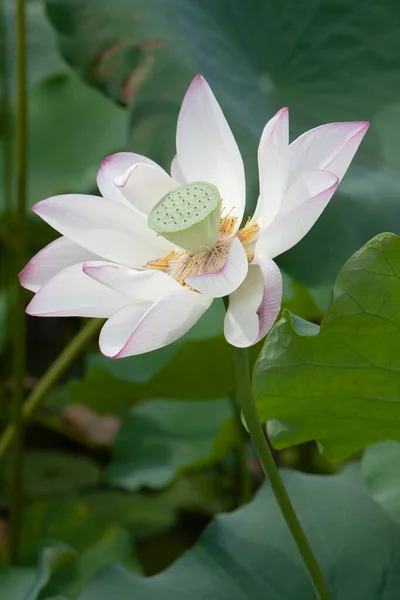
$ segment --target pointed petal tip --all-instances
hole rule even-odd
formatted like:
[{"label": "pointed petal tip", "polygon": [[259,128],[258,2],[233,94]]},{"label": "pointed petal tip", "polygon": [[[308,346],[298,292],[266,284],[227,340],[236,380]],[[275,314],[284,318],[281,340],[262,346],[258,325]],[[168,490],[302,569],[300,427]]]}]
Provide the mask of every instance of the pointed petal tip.
[{"label": "pointed petal tip", "polygon": [[31,211],[35,214],[39,214],[39,210],[40,210],[39,208],[42,201],[40,202],[38,202],[32,206]]}]

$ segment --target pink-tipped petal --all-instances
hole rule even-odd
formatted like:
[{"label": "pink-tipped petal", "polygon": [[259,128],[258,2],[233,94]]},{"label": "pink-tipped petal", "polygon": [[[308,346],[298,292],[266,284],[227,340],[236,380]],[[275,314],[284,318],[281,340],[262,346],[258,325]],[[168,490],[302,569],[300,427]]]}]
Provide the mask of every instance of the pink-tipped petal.
[{"label": "pink-tipped petal", "polygon": [[240,223],[243,217],[245,206],[245,179],[243,162],[236,142],[228,124],[218,103],[208,84],[202,76],[198,75],[194,79],[188,89],[184,98],[179,115],[177,129],[177,153],[180,170],[186,182],[206,181],[214,184],[219,189],[222,199],[225,213],[237,217]]},{"label": "pink-tipped petal", "polygon": [[238,238],[234,238],[227,258],[221,270],[217,272],[197,275],[192,276],[185,279],[188,284],[206,296],[216,298],[227,296],[236,290],[244,280],[248,271],[248,261],[245,249]]},{"label": "pink-tipped petal", "polygon": [[304,172],[314,170],[326,170],[332,172],[341,180],[350,164],[361,142],[369,127],[369,122],[341,122],[328,124],[317,127],[303,134],[292,143],[289,148],[289,184],[294,183]]},{"label": "pink-tipped petal", "polygon": [[152,302],[169,293],[181,289],[180,284],[168,275],[160,271],[145,270],[139,271],[128,267],[106,264],[98,262],[85,264],[82,269],[88,276],[114,290],[131,297],[137,301]]},{"label": "pink-tipped petal", "polygon": [[144,302],[128,306],[120,310],[105,323],[100,335],[100,350],[104,355],[114,358],[120,358],[152,351],[170,344],[185,334],[198,320],[211,304],[212,300],[195,292],[191,292],[181,286],[180,290],[171,293],[151,304]]},{"label": "pink-tipped petal", "polygon": [[127,152],[119,152],[105,158],[101,163],[97,176],[97,184],[101,194],[105,198],[130,206],[129,202],[125,198],[114,182],[115,178],[122,175],[132,166],[138,163],[146,164],[160,168],[154,161],[138,154]]},{"label": "pink-tipped petal", "polygon": [[227,341],[237,347],[248,347],[258,342],[268,333],[275,321],[280,311],[282,296],[282,278],[279,268],[272,260],[257,256],[257,264],[249,267],[248,275],[242,284],[229,298],[229,307],[225,317],[224,330]]},{"label": "pink-tipped petal", "polygon": [[[308,232],[317,220],[327,205],[338,185],[339,181],[338,177],[332,173],[325,171],[319,171],[306,174],[296,182],[288,192],[294,205],[293,209],[278,215],[271,225],[262,232],[256,244],[256,254],[264,257],[273,258],[283,253],[298,243]],[[309,189],[305,184],[304,178],[308,179]],[[298,200],[302,194],[302,199]],[[306,195],[304,190],[308,191]]]},{"label": "pink-tipped petal", "polygon": [[175,180],[181,185],[185,185],[187,182],[184,177],[181,169],[179,164],[177,155],[176,154],[171,163],[171,177]]},{"label": "pink-tipped petal", "polygon": [[84,249],[78,245],[64,237],[61,237],[49,244],[35,255],[28,263],[19,275],[19,279],[22,286],[31,291],[36,292],[61,270],[74,264],[86,261],[99,260],[98,256]]},{"label": "pink-tipped petal", "polygon": [[165,171],[160,168],[141,163],[137,163],[131,167],[122,175],[115,179],[115,184],[129,203],[138,210],[147,215],[161,198],[169,192],[177,188],[180,184],[171,178]]},{"label": "pink-tipped petal", "polygon": [[77,244],[99,256],[111,261],[130,266],[142,267],[147,261],[156,259],[172,250],[172,245],[148,227],[146,217],[140,212],[116,203],[112,203],[100,197],[86,195],[70,194],[50,198],[35,205],[32,210],[55,229]]},{"label": "pink-tipped petal", "polygon": [[260,223],[261,227],[266,227],[271,223],[278,213],[287,186],[288,170],[289,129],[288,116],[288,108],[283,108],[267,123],[262,134],[258,151],[259,178],[260,184],[260,195],[254,216],[254,220]]},{"label": "pink-tipped petal", "polygon": [[110,316],[123,307],[132,302],[131,298],[104,286],[86,275],[83,271],[83,264],[75,264],[60,271],[38,291],[29,304],[26,310],[28,314],[36,316],[65,316],[98,317],[105,318]]}]

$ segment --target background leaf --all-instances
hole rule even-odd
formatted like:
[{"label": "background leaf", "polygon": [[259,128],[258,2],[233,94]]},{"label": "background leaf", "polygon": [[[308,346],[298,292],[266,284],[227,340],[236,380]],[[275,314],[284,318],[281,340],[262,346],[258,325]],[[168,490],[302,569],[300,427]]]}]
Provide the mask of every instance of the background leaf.
[{"label": "background leaf", "polygon": [[189,403],[178,400],[152,400],[131,409],[114,441],[113,450],[113,459],[108,470],[108,481],[129,490],[134,490],[144,486],[157,489],[169,485],[177,474],[188,469],[211,464],[221,458],[232,447],[236,438],[235,427],[232,421],[232,409],[227,399],[216,399],[212,401],[193,401]]},{"label": "background leaf", "polygon": [[[194,599],[213,597],[231,600],[264,597],[273,600],[313,600],[315,596],[308,578],[270,489],[266,484],[252,503],[233,513],[220,516],[207,529],[196,546],[166,571],[153,578],[145,579],[134,577],[118,566],[111,566],[99,572],[78,600],[111,600],[114,590],[118,589],[120,600],[148,600],[159,597],[176,600],[190,597]],[[285,473],[285,483],[323,569],[333,600],[344,598],[361,597],[366,600],[397,600],[400,575],[397,565],[400,555],[400,531],[369,496],[364,487],[359,469],[355,466],[336,476],[318,476],[292,472]]]},{"label": "background leaf", "polygon": [[362,462],[362,471],[364,475],[367,486],[372,496],[385,512],[393,518],[398,523],[400,523],[400,480],[399,476],[400,462],[400,443],[395,441],[386,441],[366,449]]}]

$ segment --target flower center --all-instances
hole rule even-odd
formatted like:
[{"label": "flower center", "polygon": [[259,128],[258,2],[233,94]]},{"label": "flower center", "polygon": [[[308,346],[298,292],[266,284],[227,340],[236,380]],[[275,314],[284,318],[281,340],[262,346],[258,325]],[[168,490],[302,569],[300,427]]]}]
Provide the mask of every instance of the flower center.
[{"label": "flower center", "polygon": [[176,245],[193,253],[203,253],[215,247],[218,237],[221,214],[221,198],[218,190],[213,184],[205,182],[194,182],[173,190],[164,196],[153,208],[148,217],[148,226],[162,236]]}]

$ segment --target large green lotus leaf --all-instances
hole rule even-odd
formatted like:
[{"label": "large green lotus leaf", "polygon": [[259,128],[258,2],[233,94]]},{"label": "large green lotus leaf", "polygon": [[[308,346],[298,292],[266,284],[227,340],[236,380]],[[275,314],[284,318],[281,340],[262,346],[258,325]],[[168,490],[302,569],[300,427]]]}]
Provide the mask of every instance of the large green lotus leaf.
[{"label": "large green lotus leaf", "polygon": [[[229,5],[223,0],[208,2],[201,0],[170,0],[168,4],[172,23],[177,24],[191,51],[196,66],[209,81],[221,102],[248,131],[253,141],[247,140],[246,149],[253,157],[253,171],[246,174],[256,184],[256,148],[262,129],[269,118],[283,106],[290,106],[291,134],[292,139],[308,129],[327,122],[350,120],[371,120],[372,126],[360,149],[354,166],[349,171],[326,212],[304,241],[280,259],[280,263],[297,278],[310,282],[332,281],[341,264],[366,241],[381,231],[393,230],[393,219],[400,219],[398,204],[399,187],[400,73],[397,67],[400,59],[399,27],[400,5],[394,0],[387,0],[377,6],[375,0],[358,3],[353,0],[288,0],[280,3],[275,0],[232,0]],[[257,191],[255,185],[248,199],[248,210],[254,206]]]},{"label": "large green lotus leaf", "polygon": [[[98,573],[78,600],[113,600],[118,589],[118,600],[151,600],[156,597],[171,600],[217,598],[221,600],[242,600],[246,598],[277,600],[314,600],[315,596],[299,556],[268,485],[266,484],[250,504],[230,514],[218,516],[202,535],[196,545],[164,572],[147,579],[133,576],[119,566],[109,566]],[[353,465],[340,474],[332,476],[319,476],[290,471],[284,473],[285,482],[296,509],[325,575],[333,600],[360,598],[364,600],[397,600],[400,583],[400,531],[372,499],[366,490],[357,465]]]},{"label": "large green lotus leaf", "polygon": [[392,234],[380,234],[362,248],[344,265],[335,283],[333,303],[322,321],[320,329],[287,313],[274,327],[267,339],[255,365],[253,383],[259,414],[263,420],[278,419],[269,424],[271,440],[275,447],[281,448],[311,440],[319,440],[330,458],[341,458],[374,443],[389,439],[400,439],[400,406],[399,383],[400,357],[400,238]]},{"label": "large green lotus leaf", "polygon": [[226,454],[236,441],[236,430],[232,420],[232,409],[229,399],[216,399],[212,402],[196,400],[189,402],[182,400],[165,400],[161,399],[148,401],[130,409],[113,444],[113,459],[108,469],[108,482],[130,490],[134,490],[144,486],[157,489],[164,487],[172,482],[176,475],[186,470],[210,464],[217,461]]},{"label": "large green lotus leaf", "polygon": [[151,157],[168,168],[173,157],[176,120],[181,100],[189,82],[195,73],[191,64],[185,40],[175,33],[166,16],[164,2],[160,0],[114,0],[112,4],[95,0],[46,0],[47,12],[57,32],[62,53],[71,66],[89,83],[98,87],[116,101],[131,108],[129,145],[132,150]]},{"label": "large green lotus leaf", "polygon": [[373,498],[396,522],[400,524],[400,479],[399,475],[400,469],[400,443],[395,441],[386,441],[367,448],[364,454],[362,465],[362,469],[366,484]]},{"label": "large green lotus leaf", "polygon": [[63,568],[75,558],[76,554],[72,549],[63,544],[56,543],[42,548],[40,554],[37,569],[25,567],[18,568],[16,567],[0,569],[0,597],[5,600],[44,600],[41,593],[46,587],[59,570]]}]

